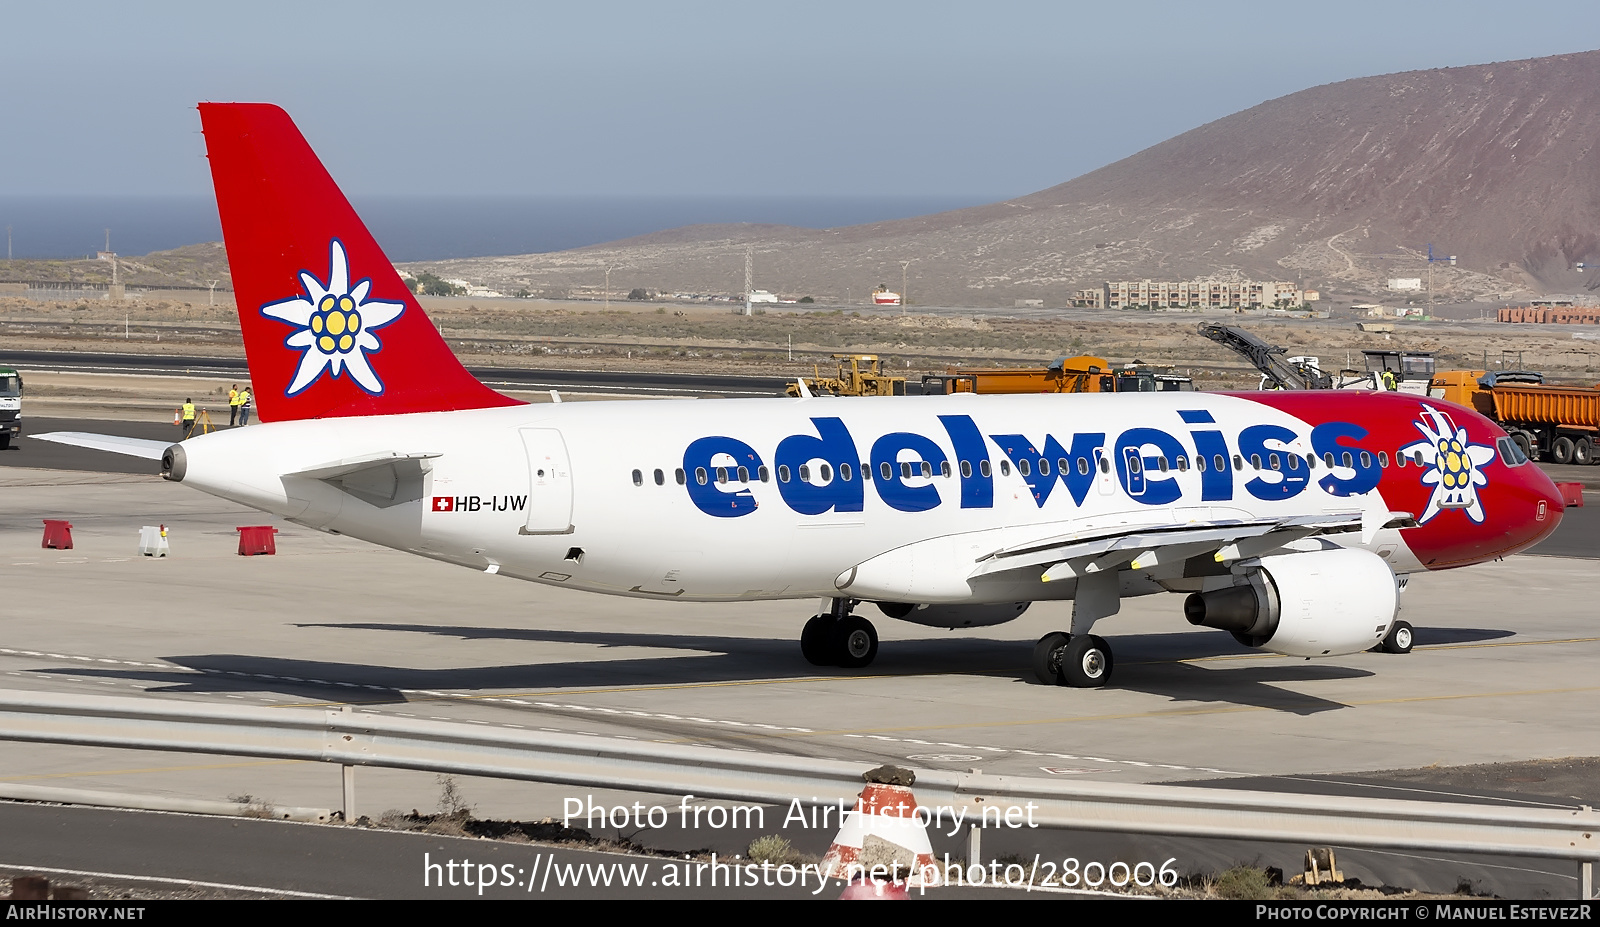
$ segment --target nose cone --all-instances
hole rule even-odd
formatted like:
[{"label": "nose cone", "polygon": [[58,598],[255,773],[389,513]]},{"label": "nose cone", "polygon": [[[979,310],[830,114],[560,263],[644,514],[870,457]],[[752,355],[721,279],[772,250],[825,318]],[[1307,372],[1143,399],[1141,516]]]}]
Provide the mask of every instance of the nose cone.
[{"label": "nose cone", "polygon": [[1537,465],[1530,463],[1514,469],[1520,472],[1510,499],[1511,504],[1526,513],[1526,517],[1517,520],[1507,533],[1512,546],[1504,553],[1513,553],[1533,546],[1546,539],[1556,530],[1564,515],[1565,505],[1561,492],[1550,477]]}]

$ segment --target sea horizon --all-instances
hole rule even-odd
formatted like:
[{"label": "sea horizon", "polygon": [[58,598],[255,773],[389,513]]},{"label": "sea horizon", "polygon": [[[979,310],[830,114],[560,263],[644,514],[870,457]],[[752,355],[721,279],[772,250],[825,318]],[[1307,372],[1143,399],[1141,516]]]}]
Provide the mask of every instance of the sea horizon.
[{"label": "sea horizon", "polygon": [[[825,229],[919,216],[999,201],[1006,195],[790,196],[631,196],[613,195],[439,196],[388,196],[351,196],[352,203],[391,260],[407,262],[562,251],[689,225],[713,223],[757,223]],[[222,240],[214,202],[210,196],[0,195],[0,230],[10,226],[11,257],[18,259],[74,259],[93,256],[105,247],[109,227],[111,251],[131,256]]]}]

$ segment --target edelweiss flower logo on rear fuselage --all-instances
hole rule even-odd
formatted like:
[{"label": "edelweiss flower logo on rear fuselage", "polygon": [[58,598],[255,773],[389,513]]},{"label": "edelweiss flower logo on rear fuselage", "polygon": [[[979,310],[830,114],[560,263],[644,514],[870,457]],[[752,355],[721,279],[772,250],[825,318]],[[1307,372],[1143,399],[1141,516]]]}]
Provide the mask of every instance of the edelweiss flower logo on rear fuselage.
[{"label": "edelweiss flower logo on rear fuselage", "polygon": [[1485,515],[1476,487],[1486,486],[1489,481],[1482,468],[1496,458],[1494,447],[1470,443],[1466,429],[1455,425],[1448,415],[1426,404],[1421,419],[1413,424],[1425,439],[1400,449],[1399,453],[1409,459],[1420,457],[1423,465],[1429,468],[1421,477],[1422,484],[1434,486],[1426,511],[1418,517],[1419,524],[1427,522],[1444,509],[1461,509],[1475,523],[1483,523]]},{"label": "edelweiss flower logo on rear fuselage", "polygon": [[285,345],[303,352],[296,374],[284,394],[294,396],[315,382],[325,369],[336,377],[346,372],[365,391],[376,396],[383,393],[384,385],[371,366],[365,352],[379,350],[382,344],[374,331],[394,321],[404,312],[404,302],[368,299],[372,279],[364,278],[351,287],[346,250],[337,238],[330,242],[329,270],[326,285],[311,272],[302,270],[299,275],[305,295],[260,306],[261,314],[294,325],[299,329],[284,340]]}]

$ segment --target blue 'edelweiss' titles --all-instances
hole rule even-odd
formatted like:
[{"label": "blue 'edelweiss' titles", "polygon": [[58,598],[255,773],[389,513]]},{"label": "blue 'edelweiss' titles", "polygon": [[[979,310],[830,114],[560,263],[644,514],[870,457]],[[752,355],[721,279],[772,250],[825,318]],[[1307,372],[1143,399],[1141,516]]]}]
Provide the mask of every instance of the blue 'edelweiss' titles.
[{"label": "blue 'edelweiss' titles", "polygon": [[1424,439],[1401,448],[1400,453],[1409,457],[1420,455],[1427,468],[1421,478],[1422,484],[1434,486],[1426,511],[1418,518],[1419,524],[1427,522],[1444,509],[1460,509],[1475,523],[1483,523],[1485,516],[1476,488],[1487,485],[1488,479],[1482,468],[1496,457],[1494,447],[1469,443],[1467,429],[1456,426],[1449,416],[1431,406],[1424,406],[1423,420],[1412,423]]},{"label": "blue 'edelweiss' titles", "polygon": [[[1304,435],[1279,424],[1258,424],[1241,429],[1230,441],[1207,410],[1178,411],[1186,435],[1152,427],[1129,428],[1117,435],[1090,431],[1068,435],[985,434],[969,415],[938,415],[943,441],[907,430],[877,437],[865,453],[841,418],[821,416],[810,419],[814,434],[793,434],[779,441],[772,455],[772,470],[758,449],[732,436],[707,436],[689,443],[683,456],[684,484],[696,508],[715,517],[738,517],[754,513],[759,505],[751,488],[775,475],[778,495],[789,508],[803,515],[863,512],[868,485],[891,510],[920,513],[954,500],[964,509],[992,508],[995,500],[995,465],[1008,477],[1013,469],[1040,509],[1053,497],[1081,507],[1097,481],[1107,493],[1116,485],[1133,500],[1152,506],[1169,505],[1198,490],[1201,502],[1232,500],[1239,490],[1265,502],[1294,498],[1315,482],[1327,494],[1344,497],[1364,494],[1377,486],[1382,469],[1377,456],[1358,445],[1368,431],[1349,422],[1326,422]],[[1320,478],[1314,478],[1309,456],[1316,455],[1326,468]],[[1004,457],[992,464],[991,442]]]},{"label": "blue 'edelweiss' titles", "polygon": [[296,373],[284,394],[294,396],[314,383],[326,368],[335,377],[347,372],[362,389],[373,395],[383,394],[384,386],[367,359],[365,352],[381,350],[381,343],[374,331],[394,321],[405,309],[403,302],[367,299],[371,286],[370,277],[351,285],[345,248],[337,238],[330,242],[329,274],[326,285],[309,271],[302,270],[299,276],[305,295],[260,306],[261,314],[294,325],[298,329],[284,340],[285,346],[303,351]]}]

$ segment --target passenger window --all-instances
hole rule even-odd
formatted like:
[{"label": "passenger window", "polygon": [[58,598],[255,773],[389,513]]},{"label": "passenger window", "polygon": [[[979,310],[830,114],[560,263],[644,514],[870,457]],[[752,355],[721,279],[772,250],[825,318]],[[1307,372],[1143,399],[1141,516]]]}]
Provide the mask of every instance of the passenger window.
[{"label": "passenger window", "polygon": [[738,480],[742,483],[749,483],[749,472],[747,467],[742,466],[737,469],[737,474]]},{"label": "passenger window", "polygon": [[909,480],[912,476],[912,470],[910,462],[901,462],[900,466],[901,476],[902,480]]},{"label": "passenger window", "polygon": [[1251,465],[1253,469],[1258,471],[1262,469],[1262,462],[1259,454],[1252,454],[1250,458]]},{"label": "passenger window", "polygon": [[893,470],[889,462],[885,461],[880,464],[879,472],[882,479],[888,481],[893,479]]},{"label": "passenger window", "polygon": [[1361,469],[1369,469],[1372,464],[1372,457],[1370,453],[1366,451],[1362,451],[1360,454]]},{"label": "passenger window", "polygon": [[1010,461],[1002,459],[1000,462],[1000,471],[1002,476],[1009,476],[1011,472]]},{"label": "passenger window", "polygon": [[1050,476],[1050,462],[1046,459],[1041,458],[1038,463],[1038,471],[1041,476]]},{"label": "passenger window", "polygon": [[810,473],[808,465],[801,465],[798,469],[799,480],[804,483],[810,483]]},{"label": "passenger window", "polygon": [[1323,460],[1326,466],[1331,469],[1336,466],[1334,455],[1330,452],[1325,452]]},{"label": "passenger window", "polygon": [[1176,467],[1179,472],[1187,472],[1188,468],[1188,462],[1186,456],[1181,455],[1176,458]]},{"label": "passenger window", "polygon": [[1286,460],[1289,470],[1293,471],[1298,470],[1302,463],[1301,458],[1296,454],[1286,454]]},{"label": "passenger window", "polygon": [[1389,459],[1387,453],[1380,451],[1378,457],[1379,464],[1381,468],[1389,468]]},{"label": "passenger window", "polygon": [[1354,459],[1352,453],[1346,450],[1341,456],[1341,461],[1344,467],[1353,469],[1354,465]]},{"label": "passenger window", "polygon": [[686,475],[683,468],[677,468],[675,471],[675,477],[677,485],[686,485]]},{"label": "passenger window", "polygon": [[653,475],[655,484],[658,486],[664,485],[664,473],[660,468],[654,470]]},{"label": "passenger window", "polygon": [[699,485],[706,485],[708,482],[708,477],[706,469],[701,467],[695,469],[695,477]]},{"label": "passenger window", "polygon": [[1062,457],[1056,462],[1058,474],[1064,475],[1070,473],[1070,463],[1068,458]]},{"label": "passenger window", "polygon": [[853,474],[851,466],[848,463],[840,465],[839,470],[840,479],[845,482],[851,482]]},{"label": "passenger window", "polygon": [[1270,454],[1268,459],[1270,468],[1274,470],[1281,470],[1282,468],[1281,459],[1279,454],[1274,452]]},{"label": "passenger window", "polygon": [[941,462],[940,468],[942,477],[947,478],[951,477],[952,473],[952,469],[950,464],[947,460]]},{"label": "passenger window", "polygon": [[825,463],[819,467],[820,478],[822,482],[826,483],[831,481],[832,477],[832,471],[830,465]]},{"label": "passenger window", "polygon": [[1111,468],[1109,462],[1110,461],[1103,456],[1099,458],[1099,469],[1104,474],[1109,474]]},{"label": "passenger window", "polygon": [[1168,460],[1164,455],[1158,458],[1159,467],[1160,471],[1164,473],[1169,472],[1169,467]]},{"label": "passenger window", "polygon": [[1130,473],[1135,474],[1141,473],[1143,469],[1142,456],[1134,455],[1128,458],[1128,466]]},{"label": "passenger window", "polygon": [[719,484],[727,484],[729,477],[727,467],[718,467],[716,470],[716,479]]},{"label": "passenger window", "polygon": [[758,468],[758,480],[764,483],[769,482],[770,474],[768,468],[763,465]]},{"label": "passenger window", "polygon": [[1197,455],[1195,459],[1195,466],[1197,470],[1202,473],[1207,472],[1207,459],[1202,455]]},{"label": "passenger window", "polygon": [[643,479],[642,472],[635,468],[632,472],[632,478],[633,484],[637,487],[643,485]]},{"label": "passenger window", "polygon": [[1089,459],[1086,457],[1079,457],[1077,468],[1080,475],[1088,475],[1090,471]]},{"label": "passenger window", "polygon": [[989,460],[985,459],[979,462],[980,474],[986,478],[991,476],[991,465]]},{"label": "passenger window", "polygon": [[780,465],[777,470],[778,479],[780,483],[786,483],[790,482],[791,473],[790,468],[786,465]]},{"label": "passenger window", "polygon": [[872,470],[869,464],[864,462],[859,466],[863,481],[870,481],[872,478]]},{"label": "passenger window", "polygon": [[922,461],[921,466],[921,473],[924,478],[932,478],[932,466],[930,461]]},{"label": "passenger window", "polygon": [[1220,454],[1216,454],[1213,458],[1214,469],[1218,472],[1222,472],[1227,470],[1227,462],[1225,457]]},{"label": "passenger window", "polygon": [[1025,477],[1031,475],[1031,466],[1028,460],[1025,458],[1018,462],[1017,467],[1019,474]]},{"label": "passenger window", "polygon": [[1240,455],[1233,455],[1233,459],[1234,469],[1241,472],[1244,468],[1244,461]]}]

